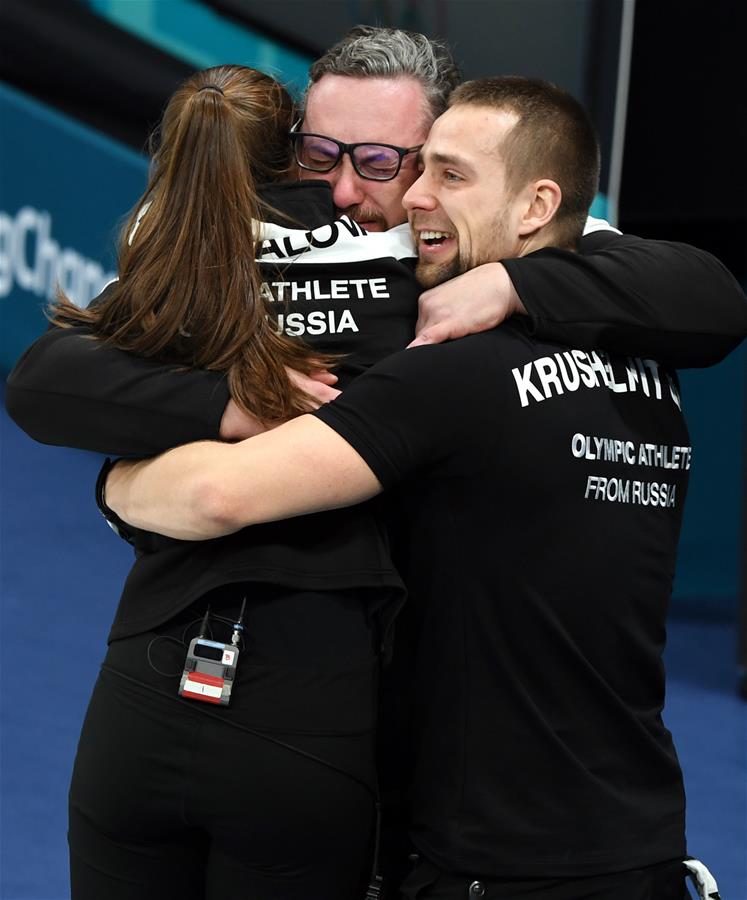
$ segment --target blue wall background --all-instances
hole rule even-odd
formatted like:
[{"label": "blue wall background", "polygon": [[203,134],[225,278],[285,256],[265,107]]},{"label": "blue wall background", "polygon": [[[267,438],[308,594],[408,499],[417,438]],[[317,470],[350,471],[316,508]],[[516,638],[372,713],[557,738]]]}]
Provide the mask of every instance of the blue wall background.
[{"label": "blue wall background", "polygon": [[732,617],[736,614],[741,569],[747,540],[747,524],[743,507],[747,426],[747,347],[744,343],[718,366],[704,370],[688,370],[680,373],[684,410],[690,430],[693,449],[693,465],[679,547],[674,594],[674,609],[683,612]]},{"label": "blue wall background", "polygon": [[147,174],[147,159],[4,84],[0,84],[0,119],[3,135],[0,193],[0,309],[2,332],[0,347],[0,368],[5,375],[19,354],[45,327],[43,308],[53,296],[57,282],[78,303],[85,306],[114,275],[118,224],[144,191]]}]

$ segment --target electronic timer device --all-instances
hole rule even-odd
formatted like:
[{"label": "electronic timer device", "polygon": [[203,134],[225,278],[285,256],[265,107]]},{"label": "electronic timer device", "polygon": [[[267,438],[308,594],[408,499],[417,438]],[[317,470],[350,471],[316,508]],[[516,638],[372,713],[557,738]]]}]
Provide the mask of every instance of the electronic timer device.
[{"label": "electronic timer device", "polygon": [[212,640],[205,637],[208,631],[209,609],[205,612],[200,629],[200,634],[190,641],[179,686],[179,695],[189,699],[225,706],[229,705],[240,655],[238,644],[244,629],[242,622],[246,603],[244,598],[238,620],[233,625],[233,632],[230,644]]}]

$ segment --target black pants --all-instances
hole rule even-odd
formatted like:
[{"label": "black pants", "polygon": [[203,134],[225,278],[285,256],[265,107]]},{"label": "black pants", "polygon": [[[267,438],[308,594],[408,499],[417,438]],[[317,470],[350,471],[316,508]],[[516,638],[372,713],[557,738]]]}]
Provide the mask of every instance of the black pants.
[{"label": "black pants", "polygon": [[[253,602],[247,614],[247,647],[240,661],[232,702],[227,708],[181,699],[176,694],[185,649],[173,639],[183,636],[184,621],[174,622],[158,636],[151,633],[112,643],[93,694],[81,736],[70,790],[70,835],[72,900],[356,900],[362,896],[370,869],[375,787],[373,748],[375,673],[372,638],[358,599],[309,594],[271,598],[275,608]],[[331,635],[321,633],[326,617],[334,618]]]},{"label": "black pants", "polygon": [[652,866],[602,875],[579,878],[556,878],[500,879],[483,878],[476,874],[456,875],[442,871],[424,859],[418,864],[402,886],[402,900],[508,900],[685,900],[689,897],[685,885],[685,870],[681,860],[674,860]]}]

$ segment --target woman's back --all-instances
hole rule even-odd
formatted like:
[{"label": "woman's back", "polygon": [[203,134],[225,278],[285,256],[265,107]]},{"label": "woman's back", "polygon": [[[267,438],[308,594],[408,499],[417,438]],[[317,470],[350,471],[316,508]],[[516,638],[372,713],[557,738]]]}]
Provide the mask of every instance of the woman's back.
[{"label": "woman's back", "polygon": [[[272,223],[262,228],[265,239],[258,250],[266,292],[273,292],[271,310],[291,328],[300,321],[310,344],[319,341],[321,351],[347,354],[341,361],[341,380],[343,384],[387,354],[403,348],[414,332],[418,290],[412,271],[412,250],[408,232],[400,228],[383,234],[367,234],[352,223],[335,222],[329,185],[317,181],[270,187],[263,193],[274,209],[291,214],[310,227],[296,230]],[[134,531],[138,556],[128,577],[110,639],[117,639],[157,625],[184,609],[200,596],[221,585],[241,581],[313,589],[381,588],[400,598],[403,588],[390,558],[385,533],[371,503],[358,507],[249,528],[224,538],[203,542],[185,542]],[[350,327],[338,327],[347,320]]]}]

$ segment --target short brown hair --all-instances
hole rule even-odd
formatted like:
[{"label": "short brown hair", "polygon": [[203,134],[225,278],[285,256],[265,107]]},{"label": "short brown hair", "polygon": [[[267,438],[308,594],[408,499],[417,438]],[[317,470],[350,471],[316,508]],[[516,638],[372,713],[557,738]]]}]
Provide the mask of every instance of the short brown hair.
[{"label": "short brown hair", "polygon": [[552,225],[554,239],[560,246],[575,247],[581,235],[588,212],[598,188],[600,162],[599,145],[593,126],[580,103],[568,93],[550,82],[518,76],[507,76],[469,81],[456,88],[450,97],[449,107],[469,104],[512,112],[519,117],[499,148],[506,166],[508,190],[518,190],[530,181],[539,178],[549,178],[557,182],[562,192],[562,200]]}]

